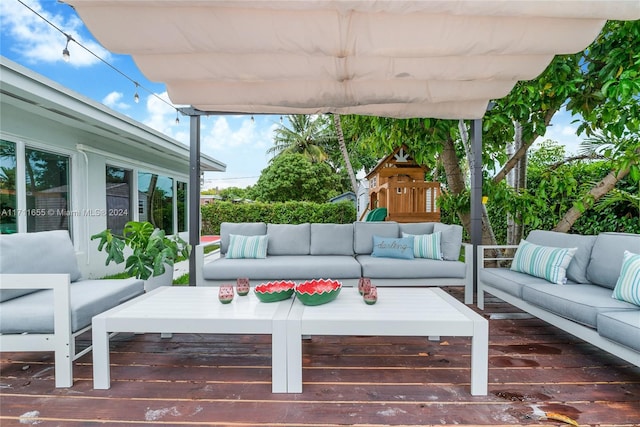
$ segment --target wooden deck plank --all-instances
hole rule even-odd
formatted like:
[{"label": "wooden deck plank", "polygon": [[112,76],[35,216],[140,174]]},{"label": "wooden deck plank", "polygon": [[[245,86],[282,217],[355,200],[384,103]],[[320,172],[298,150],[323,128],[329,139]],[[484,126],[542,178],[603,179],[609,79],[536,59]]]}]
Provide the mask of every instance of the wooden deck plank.
[{"label": "wooden deck plank", "polygon": [[[534,318],[490,320],[489,391],[488,396],[471,396],[469,392],[470,342],[465,337],[443,337],[439,343],[415,337],[316,337],[303,343],[303,370],[304,392],[299,394],[271,394],[271,342],[268,336],[177,334],[170,339],[162,339],[156,334],[121,334],[111,342],[112,388],[108,390],[92,390],[92,355],[84,356],[74,363],[74,387],[57,390],[54,385],[53,353],[0,353],[0,423],[3,427],[28,425],[49,426],[127,425],[275,426],[327,426],[350,425],[373,426],[400,425],[427,426],[431,425],[562,426],[562,422],[538,419],[542,411],[558,412],[576,419],[582,425],[615,426],[640,426],[640,368],[631,365]],[[489,301],[483,315],[517,313],[516,309],[494,299]],[[460,300],[461,292],[452,291]]]}]

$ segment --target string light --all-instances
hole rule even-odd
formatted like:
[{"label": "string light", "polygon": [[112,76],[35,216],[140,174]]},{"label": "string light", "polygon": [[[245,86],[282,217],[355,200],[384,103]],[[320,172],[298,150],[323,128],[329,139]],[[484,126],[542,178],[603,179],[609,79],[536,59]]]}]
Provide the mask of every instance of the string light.
[{"label": "string light", "polygon": [[179,111],[180,110],[176,109],[176,115],[175,124],[178,125],[180,124],[179,116],[178,115]]},{"label": "string light", "polygon": [[139,103],[139,99],[138,88],[139,84],[136,82],[134,82],[136,87],[134,97],[134,101],[136,104]]},{"label": "string light", "polygon": [[[16,0],[21,4],[41,19],[66,37],[66,45],[62,52],[63,58],[65,62],[69,62],[70,58],[70,53],[68,49],[68,45],[72,41],[87,52],[134,84],[136,87],[136,91],[134,95],[134,100],[137,104],[139,101],[138,87],[177,111],[179,110],[175,106],[152,91],[141,85],[136,81],[107,61],[102,58],[61,29],[21,0]],[[179,118],[176,116],[176,124],[179,124]]]},{"label": "string light", "polygon": [[255,121],[253,114],[251,117],[251,122],[254,123]]},{"label": "string light", "polygon": [[76,41],[69,34],[63,33],[66,37],[66,43],[65,47],[62,52],[63,59],[66,63],[70,61],[70,53],[68,49],[69,43],[71,41]]}]

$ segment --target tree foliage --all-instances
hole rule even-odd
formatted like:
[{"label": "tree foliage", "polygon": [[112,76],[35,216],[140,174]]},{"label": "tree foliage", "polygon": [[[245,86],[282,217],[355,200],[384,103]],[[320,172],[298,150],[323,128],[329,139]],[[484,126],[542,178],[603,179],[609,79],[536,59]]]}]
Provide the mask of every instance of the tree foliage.
[{"label": "tree foliage", "polygon": [[258,181],[250,193],[255,200],[270,202],[283,202],[292,200],[318,202],[325,202],[341,193],[339,179],[326,163],[312,163],[303,154],[281,154],[273,159],[270,165],[263,170]]}]

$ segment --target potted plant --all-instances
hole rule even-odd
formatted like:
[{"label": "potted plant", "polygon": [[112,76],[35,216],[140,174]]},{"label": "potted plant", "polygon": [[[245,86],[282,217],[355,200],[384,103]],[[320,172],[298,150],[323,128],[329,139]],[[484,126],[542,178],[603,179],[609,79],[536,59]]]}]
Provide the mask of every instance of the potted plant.
[{"label": "potted plant", "polygon": [[173,272],[171,268],[178,257],[188,257],[191,249],[190,245],[178,236],[167,237],[163,230],[156,228],[149,222],[130,221],[125,224],[122,236],[114,234],[108,229],[91,236],[91,240],[100,239],[98,250],[107,252],[105,265],[109,265],[112,261],[118,264],[125,262],[125,247],[129,247],[132,253],[126,257],[126,270],[131,276],[148,281],[153,277],[165,274],[165,270],[169,270],[165,275],[171,277],[166,285],[170,285]]}]

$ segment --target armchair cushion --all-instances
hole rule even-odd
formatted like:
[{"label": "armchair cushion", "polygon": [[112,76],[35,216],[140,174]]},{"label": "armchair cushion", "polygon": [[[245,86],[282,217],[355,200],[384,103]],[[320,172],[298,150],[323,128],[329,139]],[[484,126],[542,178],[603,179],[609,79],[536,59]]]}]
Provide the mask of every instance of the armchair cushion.
[{"label": "armchair cushion", "polygon": [[[74,248],[68,232],[64,230],[54,230],[41,232],[0,235],[0,273],[5,274],[69,274],[71,283],[79,280],[81,276],[78,266]],[[37,289],[2,289],[0,293],[0,302],[8,300],[37,291]]]},{"label": "armchair cushion", "polygon": [[[142,280],[132,278],[128,279],[84,280],[71,283],[70,290],[71,332],[76,332],[90,325],[92,317],[116,306],[144,292],[144,284]],[[54,333],[54,312],[53,289],[39,291],[8,301],[3,302],[0,314],[0,333],[6,334],[23,333]]]}]

